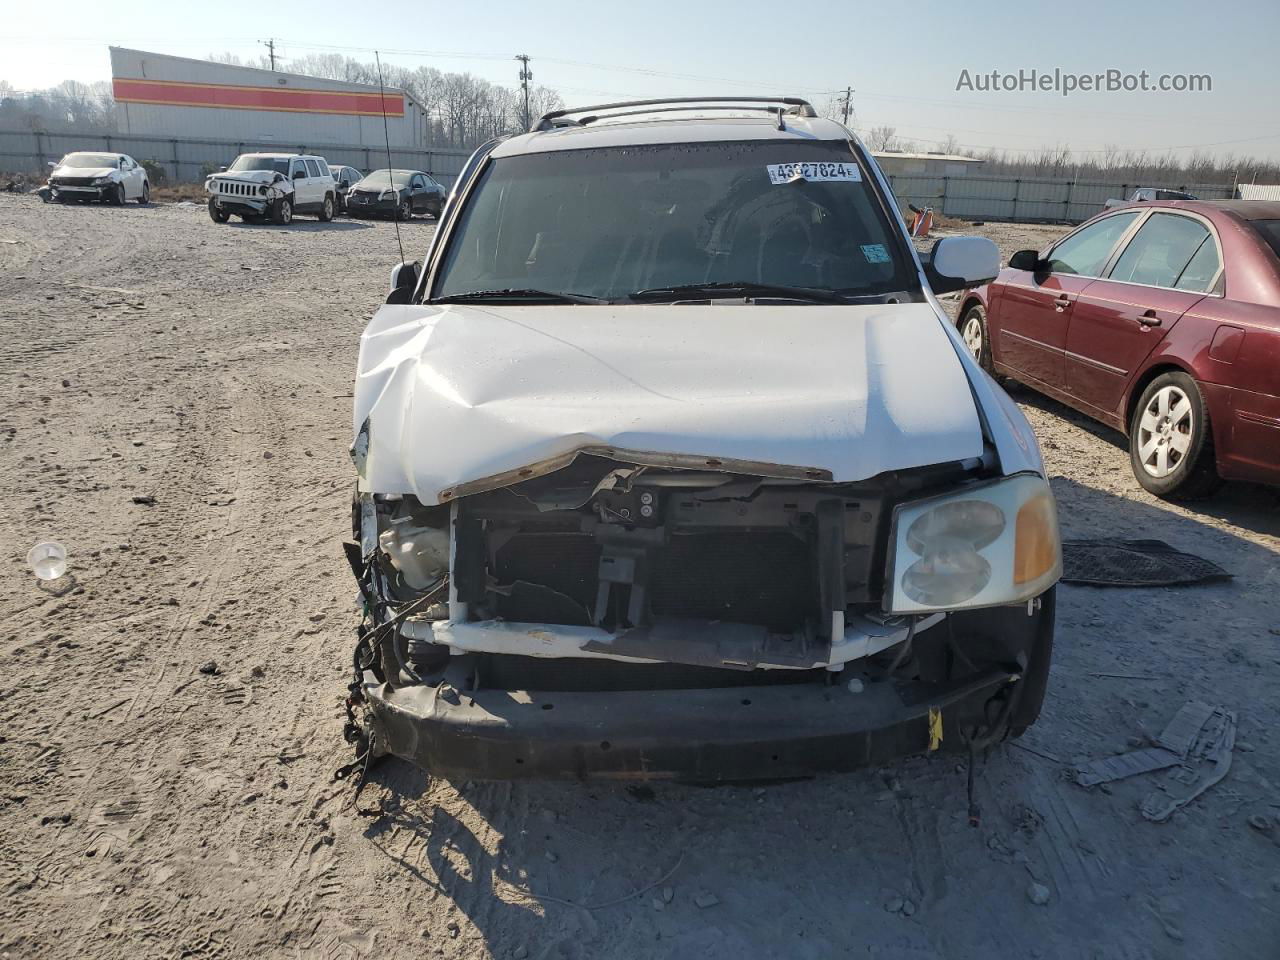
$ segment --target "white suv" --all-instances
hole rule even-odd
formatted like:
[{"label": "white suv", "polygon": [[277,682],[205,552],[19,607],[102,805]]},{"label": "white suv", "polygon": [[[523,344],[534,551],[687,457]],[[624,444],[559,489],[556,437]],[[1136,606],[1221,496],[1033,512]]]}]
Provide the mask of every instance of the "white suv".
[{"label": "white suv", "polygon": [[358,488],[348,553],[369,617],[357,644],[347,736],[366,758],[392,752],[447,778],[593,777],[722,780],[801,777],[941,749],[971,752],[1027,729],[1039,714],[1048,676],[1061,557],[1056,509],[1034,434],[1021,411],[975,361],[935,295],[987,282],[999,272],[999,252],[988,238],[948,236],[918,256],[876,160],[848,129],[798,99],[729,98],[721,101],[645,101],[550,112],[529,133],[482,146],[460,173],[423,265],[403,263],[361,342],[352,421]]},{"label": "white suv", "polygon": [[337,190],[325,158],[308,155],[254,153],[241,155],[225,170],[208,178],[204,186],[209,195],[208,208],[211,219],[216,223],[226,223],[233,213],[247,222],[260,222],[267,219],[282,225],[290,223],[295,213],[315,213],[322,222],[332,221],[337,207]]}]

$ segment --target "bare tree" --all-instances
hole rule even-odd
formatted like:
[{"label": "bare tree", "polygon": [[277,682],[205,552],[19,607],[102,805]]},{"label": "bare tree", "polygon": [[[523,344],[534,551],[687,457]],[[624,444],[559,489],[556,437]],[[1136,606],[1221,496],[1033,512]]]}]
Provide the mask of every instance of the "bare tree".
[{"label": "bare tree", "polygon": [[883,151],[895,149],[897,141],[895,127],[888,125],[882,125],[873,128],[867,132],[867,143],[872,151]]}]

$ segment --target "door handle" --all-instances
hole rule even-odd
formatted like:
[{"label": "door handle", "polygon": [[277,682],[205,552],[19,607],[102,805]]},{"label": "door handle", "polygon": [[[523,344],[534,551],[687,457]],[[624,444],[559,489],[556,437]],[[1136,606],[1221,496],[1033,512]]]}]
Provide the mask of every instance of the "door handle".
[{"label": "door handle", "polygon": [[1158,327],[1162,325],[1162,321],[1157,315],[1155,309],[1149,309],[1137,318],[1137,322],[1144,327]]},{"label": "door handle", "polygon": [[1054,300],[1055,311],[1060,313],[1064,311],[1066,307],[1070,305],[1071,301],[1069,297],[1063,295]]}]

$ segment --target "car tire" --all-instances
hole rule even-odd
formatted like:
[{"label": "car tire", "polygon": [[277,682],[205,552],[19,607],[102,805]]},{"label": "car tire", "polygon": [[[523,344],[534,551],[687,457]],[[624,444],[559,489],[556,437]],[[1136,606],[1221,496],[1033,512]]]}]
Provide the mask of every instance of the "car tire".
[{"label": "car tire", "polygon": [[1182,371],[1171,371],[1157,377],[1148,384],[1134,408],[1130,423],[1129,437],[1131,466],[1137,480],[1145,489],[1158,497],[1185,500],[1199,499],[1210,495],[1223,483],[1217,472],[1211,422],[1207,403],[1194,379]]},{"label": "car tire", "polygon": [[271,218],[274,223],[278,225],[287,225],[291,223],[293,214],[293,206],[290,197],[282,197],[272,203],[271,208]]},{"label": "car tire", "polygon": [[401,221],[409,221],[412,217],[412,209],[409,200],[402,200],[397,210],[396,218]]},{"label": "car tire", "polygon": [[124,206],[126,202],[126,192],[123,183],[116,183],[108,201],[109,205],[120,206]]},{"label": "car tire", "polygon": [[326,194],[323,204],[318,216],[321,222],[329,222],[333,220],[335,215],[335,204],[332,194]]},{"label": "car tire", "polygon": [[985,310],[981,305],[975,304],[964,313],[957,324],[957,328],[966,347],[986,372],[992,375],[994,370],[992,362],[989,334]]},{"label": "car tire", "polygon": [[208,209],[209,215],[212,221],[218,224],[225,224],[230,218],[230,214],[217,206],[213,198],[208,201]]},{"label": "car tire", "polygon": [[150,204],[150,195],[149,182],[144,181],[143,189],[137,201],[139,205],[144,206]]}]

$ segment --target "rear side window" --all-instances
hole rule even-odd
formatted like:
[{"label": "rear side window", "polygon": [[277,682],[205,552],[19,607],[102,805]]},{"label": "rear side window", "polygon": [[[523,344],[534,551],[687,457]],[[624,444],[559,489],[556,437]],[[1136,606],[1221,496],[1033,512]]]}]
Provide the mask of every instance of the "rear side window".
[{"label": "rear side window", "polygon": [[1154,213],[1140,228],[1116,263],[1110,275],[1111,279],[1130,283],[1173,288],[1207,239],[1213,244],[1208,229],[1200,222],[1191,218],[1167,213]]},{"label": "rear side window", "polygon": [[1257,220],[1249,221],[1249,225],[1253,228],[1270,247],[1279,259],[1280,257],[1280,219],[1271,219],[1269,220]]},{"label": "rear side window", "polygon": [[304,161],[306,165],[308,176],[314,178],[321,176],[320,170],[316,161],[309,159]]},{"label": "rear side window", "polygon": [[1114,215],[1087,226],[1068,237],[1052,250],[1049,257],[1049,268],[1052,272],[1093,277],[1099,276],[1117,242],[1140,214],[1136,211]]},{"label": "rear side window", "polygon": [[321,177],[331,177],[331,171],[326,161],[322,159],[317,162]]}]

